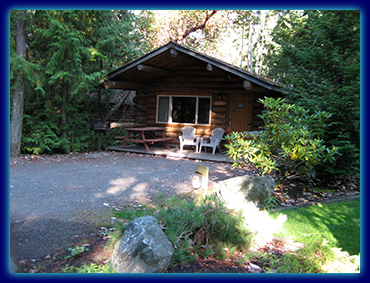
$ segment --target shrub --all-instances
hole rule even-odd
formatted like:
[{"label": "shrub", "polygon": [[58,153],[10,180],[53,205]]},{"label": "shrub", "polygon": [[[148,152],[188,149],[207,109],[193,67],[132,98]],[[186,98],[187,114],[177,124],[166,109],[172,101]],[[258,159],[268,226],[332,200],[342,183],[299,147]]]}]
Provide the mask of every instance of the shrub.
[{"label": "shrub", "polygon": [[249,230],[245,228],[244,219],[240,214],[228,209],[224,206],[224,202],[215,196],[207,196],[202,205],[198,206],[191,200],[184,199],[180,200],[175,194],[168,200],[162,199],[159,203],[159,209],[158,214],[154,216],[165,226],[165,233],[176,250],[171,260],[172,265],[193,261],[198,254],[202,258],[212,254],[221,259],[226,257],[228,251],[237,249],[245,253],[249,250],[252,240],[252,236]]},{"label": "shrub", "polygon": [[[207,196],[202,205],[196,205],[192,199],[180,199],[176,194],[167,199],[162,194],[156,197],[156,203],[155,207],[147,207],[133,208],[115,213],[116,217],[123,219],[128,223],[134,219],[146,215],[153,215],[174,247],[174,253],[172,257],[170,265],[173,266],[195,260],[197,256],[203,258],[212,255],[220,259],[226,258],[228,252],[231,253],[236,250],[244,252],[248,251],[252,242],[252,235],[245,225],[245,220],[242,215],[232,210],[227,209],[223,201],[215,196]],[[125,228],[120,224],[114,232],[110,245],[112,247],[122,235]]]},{"label": "shrub", "polygon": [[243,167],[247,165],[253,165],[258,168],[260,176],[267,173],[273,177],[278,185],[289,177],[296,176],[306,177],[309,180],[315,180],[315,165],[322,161],[334,162],[338,149],[334,147],[330,149],[325,146],[323,141],[320,137],[326,127],[325,122],[330,114],[323,112],[317,112],[314,114],[309,114],[309,110],[303,108],[292,104],[287,104],[284,99],[265,98],[259,100],[266,108],[259,117],[263,118],[264,124],[263,129],[251,139],[247,140],[249,134],[246,132],[242,133],[234,132],[225,137],[230,141],[227,145],[228,153],[234,161],[233,167]]},{"label": "shrub", "polygon": [[56,119],[52,119],[55,117],[46,117],[50,120],[44,121],[37,120],[39,119],[28,115],[24,115],[24,126],[22,140],[22,152],[25,153],[37,154],[35,155],[46,153],[59,153],[64,152],[68,149],[70,145],[70,141],[65,138],[61,137],[61,131],[57,123]]}]

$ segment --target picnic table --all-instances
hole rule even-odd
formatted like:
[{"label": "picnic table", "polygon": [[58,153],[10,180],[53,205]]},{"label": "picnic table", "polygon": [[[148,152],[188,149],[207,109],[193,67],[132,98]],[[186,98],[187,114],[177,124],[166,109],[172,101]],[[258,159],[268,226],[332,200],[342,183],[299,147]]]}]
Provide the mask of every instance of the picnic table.
[{"label": "picnic table", "polygon": [[[146,151],[150,152],[149,151],[148,143],[149,144],[153,144],[156,142],[164,142],[167,149],[169,149],[169,147],[167,143],[167,141],[172,141],[173,139],[174,138],[169,138],[165,136],[165,128],[159,127],[135,127],[133,128],[126,128],[124,129],[128,132],[126,137],[115,137],[115,138],[123,141],[124,142],[122,148],[122,150],[125,146],[127,142],[142,143],[144,144]],[[158,132],[162,135],[160,137],[155,135],[156,132]]]}]

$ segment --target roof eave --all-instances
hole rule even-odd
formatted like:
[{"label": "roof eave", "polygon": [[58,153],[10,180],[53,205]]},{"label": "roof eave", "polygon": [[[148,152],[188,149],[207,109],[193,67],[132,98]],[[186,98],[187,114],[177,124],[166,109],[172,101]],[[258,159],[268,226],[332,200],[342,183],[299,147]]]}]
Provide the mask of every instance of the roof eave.
[{"label": "roof eave", "polygon": [[140,64],[141,64],[147,60],[164,52],[170,48],[172,47],[168,46],[173,42],[171,42],[167,44],[143,56],[135,60],[121,68],[108,74],[108,79],[112,79],[111,78],[121,74],[122,73],[130,69],[135,67]]},{"label": "roof eave", "polygon": [[284,92],[282,88],[272,83],[267,82],[253,76],[242,71],[231,65],[221,63],[212,58],[209,58],[208,56],[182,46],[174,42],[171,41],[165,45],[160,47],[153,51],[135,60],[121,68],[108,74],[108,80],[123,73],[124,72],[133,68],[149,59],[158,55],[172,48],[176,50],[189,55],[219,68],[223,70],[245,79],[250,81],[267,89],[279,92]]},{"label": "roof eave", "polygon": [[243,78],[261,86],[274,91],[283,92],[283,90],[279,87],[271,83],[265,82],[260,79],[254,77],[238,70],[216,61],[211,58],[208,58],[204,55],[193,52],[195,51],[188,50],[179,45],[175,45],[177,46],[171,47],[173,48],[179,51],[180,51],[184,52],[205,62],[213,65],[221,69]]}]

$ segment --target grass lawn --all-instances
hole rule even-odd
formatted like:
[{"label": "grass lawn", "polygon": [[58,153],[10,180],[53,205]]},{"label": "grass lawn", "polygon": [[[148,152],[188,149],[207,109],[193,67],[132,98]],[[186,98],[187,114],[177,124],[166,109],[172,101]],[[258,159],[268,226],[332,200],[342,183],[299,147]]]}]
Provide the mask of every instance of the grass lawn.
[{"label": "grass lawn", "polygon": [[288,215],[288,219],[284,224],[282,230],[276,235],[285,238],[305,243],[308,243],[311,238],[320,235],[327,240],[330,246],[340,248],[344,251],[346,251],[351,255],[358,255],[360,252],[360,200],[354,200],[321,205],[321,204],[313,206],[296,209],[291,209],[278,212],[274,212],[270,214],[274,219],[281,213]]}]

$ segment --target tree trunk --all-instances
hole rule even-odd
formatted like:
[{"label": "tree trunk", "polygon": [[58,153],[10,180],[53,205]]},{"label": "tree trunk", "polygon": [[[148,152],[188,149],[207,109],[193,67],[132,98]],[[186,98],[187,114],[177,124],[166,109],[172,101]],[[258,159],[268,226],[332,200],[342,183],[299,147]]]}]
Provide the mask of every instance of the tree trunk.
[{"label": "tree trunk", "polygon": [[[65,128],[65,126],[67,123],[67,115],[66,110],[67,106],[68,92],[69,92],[68,87],[65,86],[63,89],[62,102],[62,122],[61,122],[63,130],[62,131],[62,138],[68,139],[68,132]],[[66,154],[70,153],[70,150],[67,148],[65,151]]]},{"label": "tree trunk", "polygon": [[[20,152],[23,122],[24,100],[24,91],[25,85],[23,72],[20,72],[17,77],[15,83],[18,87],[13,94],[13,106],[10,124],[10,157],[16,157]],[[19,10],[17,16],[16,39],[16,54],[25,60],[26,57],[25,29],[24,26],[24,16],[26,12],[25,10]]]},{"label": "tree trunk", "polygon": [[253,42],[252,40],[254,31],[253,22],[253,18],[250,23],[249,32],[249,52],[248,50],[249,58],[249,71],[252,72],[253,72]]}]

